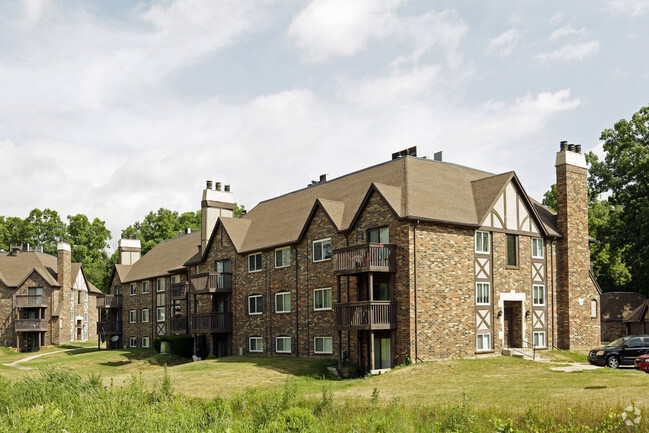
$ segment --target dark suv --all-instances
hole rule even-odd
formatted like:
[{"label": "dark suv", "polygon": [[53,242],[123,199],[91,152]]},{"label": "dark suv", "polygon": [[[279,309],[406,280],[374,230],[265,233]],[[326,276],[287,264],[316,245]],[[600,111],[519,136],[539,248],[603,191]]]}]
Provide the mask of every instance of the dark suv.
[{"label": "dark suv", "polygon": [[588,362],[591,364],[616,368],[620,365],[633,365],[636,358],[641,355],[649,353],[649,335],[629,335],[618,339],[606,345],[590,351],[588,357]]}]

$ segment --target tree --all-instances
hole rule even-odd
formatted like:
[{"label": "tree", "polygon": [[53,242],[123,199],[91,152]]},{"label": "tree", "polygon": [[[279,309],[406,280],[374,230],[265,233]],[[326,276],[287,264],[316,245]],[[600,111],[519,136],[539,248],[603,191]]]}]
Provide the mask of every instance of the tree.
[{"label": "tree", "polygon": [[96,218],[91,223],[86,215],[80,214],[67,217],[69,222],[67,230],[72,253],[72,262],[82,262],[87,279],[104,292],[108,286],[107,281],[110,277],[111,268],[110,264],[110,260],[106,251],[108,245],[108,241],[112,238],[110,232],[105,226],[105,222]]},{"label": "tree", "polygon": [[643,107],[633,115],[630,121],[623,119],[615,123],[614,127],[603,131],[600,138],[604,143],[603,147],[606,154],[603,162],[593,155],[591,163],[591,180],[590,185],[595,194],[607,196],[606,200],[610,206],[611,217],[609,219],[610,241],[611,247],[621,252],[622,263],[626,263],[631,280],[624,287],[648,294],[649,287],[644,283],[649,273],[649,107]]},{"label": "tree", "polygon": [[66,237],[66,226],[60,218],[58,212],[46,208],[42,211],[38,209],[33,209],[25,220],[25,229],[24,233],[26,237],[25,241],[33,246],[42,246],[45,253],[56,255],[58,241]]}]

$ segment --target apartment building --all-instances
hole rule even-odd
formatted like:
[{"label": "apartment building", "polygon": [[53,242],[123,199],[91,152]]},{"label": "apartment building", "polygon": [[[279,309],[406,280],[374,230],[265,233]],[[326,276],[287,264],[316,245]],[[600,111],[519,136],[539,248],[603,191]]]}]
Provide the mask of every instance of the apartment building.
[{"label": "apartment building", "polygon": [[[193,334],[197,352],[219,356],[250,354],[335,358],[360,365],[365,370],[382,370],[409,359],[424,360],[498,353],[506,348],[590,348],[600,342],[599,291],[590,269],[586,184],[588,168],[580,147],[562,142],[556,157],[558,211],[556,215],[528,196],[515,172],[494,174],[445,162],[416,157],[412,151],[393,155],[393,160],[328,181],[325,176],[307,187],[260,203],[240,218],[232,218],[233,198],[229,189],[209,181],[202,195],[202,232],[181,236],[153,248],[141,261],[158,249],[175,259],[151,272],[131,276],[138,263],[117,265],[112,292],[120,290],[122,299],[121,321],[140,315],[142,308],[162,308],[160,303],[126,308],[125,283],[136,284],[134,297],[157,297],[137,290],[140,281],[167,278],[165,328],[152,326],[149,338],[171,332],[173,318],[179,319],[173,331]],[[125,322],[123,336],[140,348],[140,334],[127,333]],[[172,276],[177,275],[173,294],[170,285]],[[130,265],[127,276],[118,277]]]},{"label": "apartment building", "polygon": [[87,280],[82,265],[78,263],[71,263],[71,249],[69,243],[61,242],[58,246],[57,257],[32,250],[25,244],[12,245],[10,252],[0,252],[0,344],[14,347],[23,352],[36,351],[43,346],[96,339],[97,314],[96,297],[102,293]]}]

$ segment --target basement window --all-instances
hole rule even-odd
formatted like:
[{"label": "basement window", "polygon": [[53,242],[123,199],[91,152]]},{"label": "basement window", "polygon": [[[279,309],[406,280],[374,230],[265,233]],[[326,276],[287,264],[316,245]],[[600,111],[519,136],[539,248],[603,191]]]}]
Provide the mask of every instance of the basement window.
[{"label": "basement window", "polygon": [[476,350],[479,351],[487,351],[491,350],[491,334],[477,334],[476,337]]}]

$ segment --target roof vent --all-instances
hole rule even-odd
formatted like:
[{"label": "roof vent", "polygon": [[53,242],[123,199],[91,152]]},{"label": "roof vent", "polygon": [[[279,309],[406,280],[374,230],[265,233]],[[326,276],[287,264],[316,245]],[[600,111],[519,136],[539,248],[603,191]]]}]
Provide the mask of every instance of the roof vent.
[{"label": "roof vent", "polygon": [[418,147],[415,146],[408,148],[398,152],[393,153],[392,156],[392,160],[407,156],[411,156],[416,157],[417,155],[417,148]]},{"label": "roof vent", "polygon": [[433,157],[434,161],[436,161],[443,162],[445,158],[444,157],[444,153],[443,151],[439,151],[439,152],[434,153]]}]

